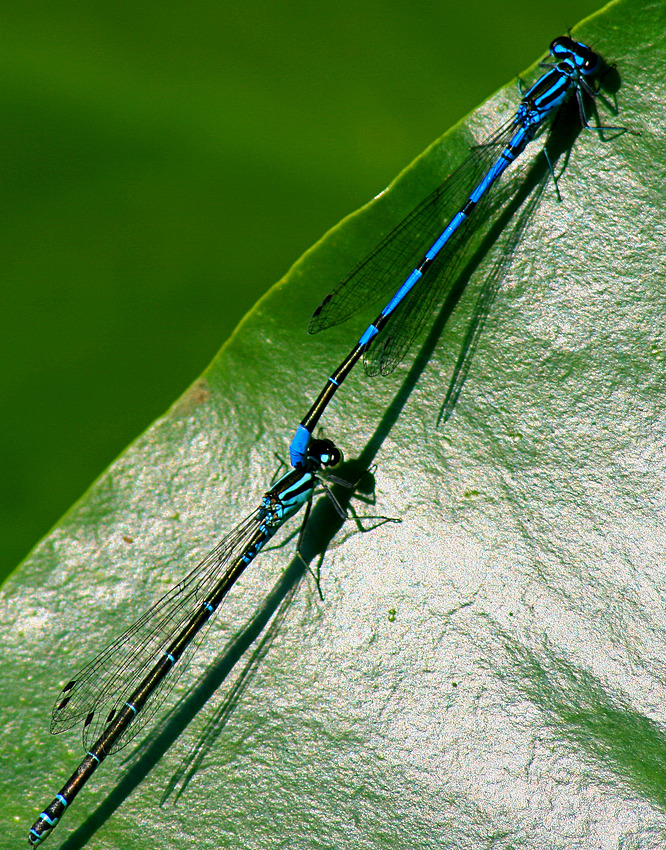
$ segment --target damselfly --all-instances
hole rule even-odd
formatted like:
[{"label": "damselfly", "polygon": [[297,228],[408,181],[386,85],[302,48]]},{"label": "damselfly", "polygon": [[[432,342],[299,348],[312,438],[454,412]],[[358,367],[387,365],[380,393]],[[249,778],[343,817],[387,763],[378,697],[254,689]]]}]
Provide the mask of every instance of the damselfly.
[{"label": "damselfly", "polygon": [[125,746],[150,720],[182,674],[203,637],[211,617],[239,577],[279,528],[305,504],[310,505],[316,485],[321,483],[329,493],[337,510],[344,516],[342,509],[328,490],[326,480],[345,484],[341,479],[320,476],[321,468],[338,465],[342,455],[330,440],[312,440],[305,465],[284,475],[263,495],[260,506],[223,539],[193,570],[92,661],[63,688],[52,710],[51,733],[59,733],[83,721],[83,740],[87,753],[80,765],[29,830],[29,845],[37,846],[56,825],[66,809],[106,756]]},{"label": "damselfly", "polygon": [[329,378],[324,388],[299,425],[290,447],[291,462],[296,468],[305,462],[312,432],[334,394],[361,356],[369,375],[388,375],[403,358],[435,305],[441,304],[476,230],[485,219],[479,210],[506,169],[541,131],[546,122],[572,93],[576,93],[580,121],[587,129],[625,129],[612,127],[592,128],[587,121],[583,101],[583,93],[595,97],[599,92],[585,79],[600,73],[604,62],[590,47],[569,37],[560,37],[551,42],[550,52],[557,64],[541,63],[547,70],[525,94],[515,115],[483,143],[475,147],[461,167],[446,181],[427,197],[352,270],[324,299],[314,312],[308,330],[314,333],[342,322],[390,292],[395,292],[373,323],[369,325],[348,355]]}]

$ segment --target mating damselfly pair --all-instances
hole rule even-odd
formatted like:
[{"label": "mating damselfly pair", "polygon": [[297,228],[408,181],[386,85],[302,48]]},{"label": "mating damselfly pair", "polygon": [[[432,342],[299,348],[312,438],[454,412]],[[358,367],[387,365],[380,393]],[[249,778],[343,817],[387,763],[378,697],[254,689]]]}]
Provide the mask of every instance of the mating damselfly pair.
[{"label": "mating damselfly pair", "polygon": [[551,44],[552,63],[524,95],[516,112],[503,126],[473,150],[464,164],[401,223],[328,295],[314,313],[309,329],[316,331],[344,321],[371,302],[390,294],[388,302],[332,376],[298,427],[291,446],[292,469],[267,490],[259,507],[237,526],[205,559],[64,687],[53,709],[52,732],[60,732],[82,722],[87,753],[82,763],[30,829],[29,843],[37,846],[52,829],[104,758],[130,741],[152,717],[185,668],[214,613],[241,574],[280,527],[311,502],[317,483],[325,483],[341,454],[332,442],[313,439],[312,433],[334,393],[363,355],[368,373],[387,374],[399,363],[454,279],[476,228],[482,223],[488,197],[504,173],[542,131],[570,94],[578,98],[578,120],[588,128],[583,96],[594,97],[598,90],[592,81],[603,73],[603,61],[589,46],[570,37],[560,37]]}]

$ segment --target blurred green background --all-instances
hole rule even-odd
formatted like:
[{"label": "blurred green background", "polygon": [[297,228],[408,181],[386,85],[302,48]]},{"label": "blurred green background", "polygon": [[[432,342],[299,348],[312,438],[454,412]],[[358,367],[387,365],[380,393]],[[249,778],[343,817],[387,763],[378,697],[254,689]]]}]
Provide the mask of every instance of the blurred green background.
[{"label": "blurred green background", "polygon": [[113,459],[197,377],[254,302],[328,228],[380,191],[415,155],[482,100],[544,53],[551,39],[603,5],[595,0],[509,0],[500,6],[493,2],[343,0],[335,4],[293,4],[254,0],[238,3],[98,0],[93,4],[0,1],[0,185],[3,306],[0,312],[0,579],[5,576]]}]

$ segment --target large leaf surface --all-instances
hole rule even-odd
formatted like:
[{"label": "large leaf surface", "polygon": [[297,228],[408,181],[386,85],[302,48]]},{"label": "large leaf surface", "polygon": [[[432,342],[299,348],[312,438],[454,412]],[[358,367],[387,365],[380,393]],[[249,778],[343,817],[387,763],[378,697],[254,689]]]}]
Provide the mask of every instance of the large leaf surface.
[{"label": "large leaf surface", "polygon": [[[175,847],[539,848],[662,847],[665,841],[666,738],[664,731],[666,627],[664,565],[664,230],[663,105],[666,101],[664,7],[624,0],[585,22],[574,32],[618,65],[623,81],[618,122],[643,132],[604,141],[591,132],[577,137],[560,183],[561,204],[547,188],[513,249],[453,414],[439,430],[434,426],[483,275],[473,281],[436,345],[387,381],[370,381],[360,372],[350,378],[322,423],[348,454],[376,463],[376,506],[355,509],[403,519],[361,535],[349,523],[327,548],[321,576],[324,601],[292,558],[290,544],[262,555],[238,585],[177,693],[193,692],[119,771],[122,755],[102,766],[52,837],[52,846],[104,848]],[[459,160],[469,142],[495,126],[516,101],[512,85],[416,160],[383,196],[327,234],[251,312],[200,381],[111,467],[6,585],[1,609],[5,658],[2,704],[3,811],[10,817],[12,847],[80,760],[76,738],[49,738],[46,720],[58,679],[63,683],[254,507],[308,402],[349,346],[358,328],[345,326],[313,341],[303,333],[308,314],[328,287]],[[219,709],[221,726],[176,805],[158,803]],[[249,655],[231,667],[283,598],[290,602],[252,667],[239,679]],[[323,547],[337,528],[323,505],[313,516],[308,551]],[[207,702],[204,689],[225,680]]]}]

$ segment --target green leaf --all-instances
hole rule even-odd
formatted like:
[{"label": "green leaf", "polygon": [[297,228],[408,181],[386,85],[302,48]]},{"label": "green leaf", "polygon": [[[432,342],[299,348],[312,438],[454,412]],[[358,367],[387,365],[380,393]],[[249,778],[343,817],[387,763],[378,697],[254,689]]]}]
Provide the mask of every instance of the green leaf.
[{"label": "green leaf", "polygon": [[[441,429],[434,426],[483,276],[473,280],[433,351],[380,382],[353,374],[325,415],[324,428],[351,457],[374,457],[377,506],[356,509],[402,519],[361,535],[350,522],[327,548],[321,574],[322,602],[310,576],[298,583],[292,542],[262,554],[234,590],[176,693],[199,692],[205,668],[223,678],[242,650],[244,623],[256,634],[286,591],[297,588],[261,656],[233,690],[247,658],[242,659],[200,711],[185,703],[186,726],[166,752],[154,726],[124,773],[121,755],[101,766],[50,839],[56,846],[114,848],[191,846],[224,847],[540,848],[658,846],[663,843],[666,739],[662,728],[666,639],[663,512],[664,425],[663,164],[660,104],[666,99],[664,17],[661,7],[623,0],[583,23],[574,33],[619,66],[619,122],[643,133],[604,140],[595,132],[578,135],[560,181],[561,204],[547,188],[512,253],[453,414]],[[253,310],[199,381],[111,467],[6,584],[1,608],[6,661],[2,694],[4,799],[14,846],[80,759],[76,736],[49,738],[45,725],[57,680],[63,684],[256,505],[308,404],[363,322],[309,340],[303,330],[312,308],[335,280],[459,160],[472,137],[481,138],[517,101],[513,83],[414,162],[382,196],[328,233]],[[176,805],[158,801],[219,708],[221,729]],[[318,511],[314,547],[336,528]]]}]

